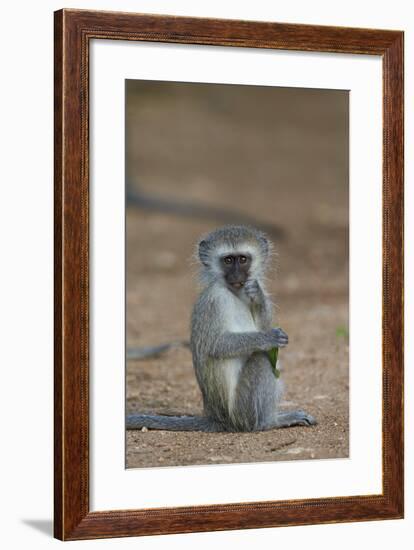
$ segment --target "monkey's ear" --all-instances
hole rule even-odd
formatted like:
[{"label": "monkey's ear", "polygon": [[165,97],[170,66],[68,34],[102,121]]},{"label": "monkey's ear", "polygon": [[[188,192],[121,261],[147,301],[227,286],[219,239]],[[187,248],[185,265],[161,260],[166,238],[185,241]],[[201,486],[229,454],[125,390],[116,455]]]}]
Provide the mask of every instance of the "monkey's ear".
[{"label": "monkey's ear", "polygon": [[259,237],[260,244],[263,251],[266,256],[268,255],[269,251],[269,242],[267,238],[263,235]]},{"label": "monkey's ear", "polygon": [[208,245],[207,241],[203,240],[201,240],[198,247],[199,258],[202,264],[206,266],[208,266],[208,258],[209,256]]}]

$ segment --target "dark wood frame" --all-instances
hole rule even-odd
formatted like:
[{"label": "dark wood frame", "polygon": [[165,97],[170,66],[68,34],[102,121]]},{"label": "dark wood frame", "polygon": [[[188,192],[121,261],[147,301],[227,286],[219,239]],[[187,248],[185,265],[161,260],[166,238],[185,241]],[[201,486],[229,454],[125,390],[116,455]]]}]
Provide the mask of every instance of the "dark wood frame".
[{"label": "dark wood frame", "polygon": [[[397,518],[403,517],[403,32],[396,31],[193,18],[126,13],[62,10],[55,13],[55,307],[55,536],[62,540],[220,530]],[[355,53],[382,56],[383,64],[383,474],[383,494],[332,498],[132,510],[89,512],[88,406],[88,287],[89,283],[88,198],[88,54],[90,39],[149,41],[325,52]]]}]

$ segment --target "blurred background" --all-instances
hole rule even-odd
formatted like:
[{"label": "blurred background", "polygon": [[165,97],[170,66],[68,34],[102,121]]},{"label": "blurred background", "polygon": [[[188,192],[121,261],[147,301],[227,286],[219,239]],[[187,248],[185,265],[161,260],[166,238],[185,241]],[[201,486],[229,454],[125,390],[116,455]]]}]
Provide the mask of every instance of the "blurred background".
[{"label": "blurred background", "polygon": [[[127,432],[126,466],[139,467],[345,457],[348,452],[348,91],[213,84],[126,81],[126,160],[127,348],[133,349],[189,339],[191,308],[197,294],[197,269],[193,259],[195,245],[201,234],[225,223],[246,222],[264,229],[273,241],[276,253],[268,287],[275,303],[275,325],[284,327],[290,338],[289,346],[280,353],[286,389],[283,407],[301,407],[314,415],[320,423],[314,429],[296,428],[253,434],[199,434],[156,432]],[[127,361],[127,411],[190,414],[202,414],[201,396],[194,377],[190,351],[181,345],[158,356]]]}]

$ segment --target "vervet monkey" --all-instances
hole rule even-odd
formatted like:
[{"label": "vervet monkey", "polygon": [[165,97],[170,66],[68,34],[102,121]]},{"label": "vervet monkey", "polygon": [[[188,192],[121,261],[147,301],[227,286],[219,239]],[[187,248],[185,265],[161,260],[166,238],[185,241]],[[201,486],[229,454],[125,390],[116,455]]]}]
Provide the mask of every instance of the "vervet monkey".
[{"label": "vervet monkey", "polygon": [[251,432],[298,425],[307,426],[317,423],[312,416],[301,410],[283,412],[278,409],[282,391],[282,381],[274,375],[267,352],[275,347],[285,347],[288,343],[288,335],[280,328],[272,328],[272,305],[264,287],[264,276],[269,263],[271,244],[261,231],[242,225],[228,225],[209,233],[198,244],[198,256],[201,266],[201,278],[202,290],[193,308],[191,324],[191,347],[195,373],[202,395],[204,406],[204,416],[178,416],[135,414],[127,416],[126,423],[127,429],[138,429],[143,428],[163,430],[216,432]]}]

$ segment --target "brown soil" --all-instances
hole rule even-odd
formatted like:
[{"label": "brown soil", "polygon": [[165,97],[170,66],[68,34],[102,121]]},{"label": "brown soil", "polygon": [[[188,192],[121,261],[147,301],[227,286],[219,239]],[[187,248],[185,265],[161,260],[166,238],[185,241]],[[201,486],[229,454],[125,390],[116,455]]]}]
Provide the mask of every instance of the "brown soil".
[{"label": "brown soil", "polygon": [[[347,93],[337,91],[305,90],[219,86],[132,83],[127,86],[127,174],[140,190],[159,197],[190,200],[213,206],[223,206],[253,216],[263,223],[276,224],[284,230],[285,237],[276,241],[276,269],[270,274],[268,286],[275,302],[275,323],[289,333],[290,345],[281,351],[282,373],[286,388],[283,407],[304,409],[316,417],[318,425],[310,428],[300,427],[249,434],[212,434],[156,431],[127,431],[127,467],[142,467],[347,457],[349,452],[348,411],[348,274]],[[127,347],[145,346],[189,338],[189,319],[193,302],[197,292],[196,267],[192,258],[195,243],[201,234],[219,225],[215,219],[200,219],[127,207]],[[127,411],[179,414],[202,414],[201,396],[194,377],[190,352],[184,348],[176,348],[158,358],[127,362]]]}]

